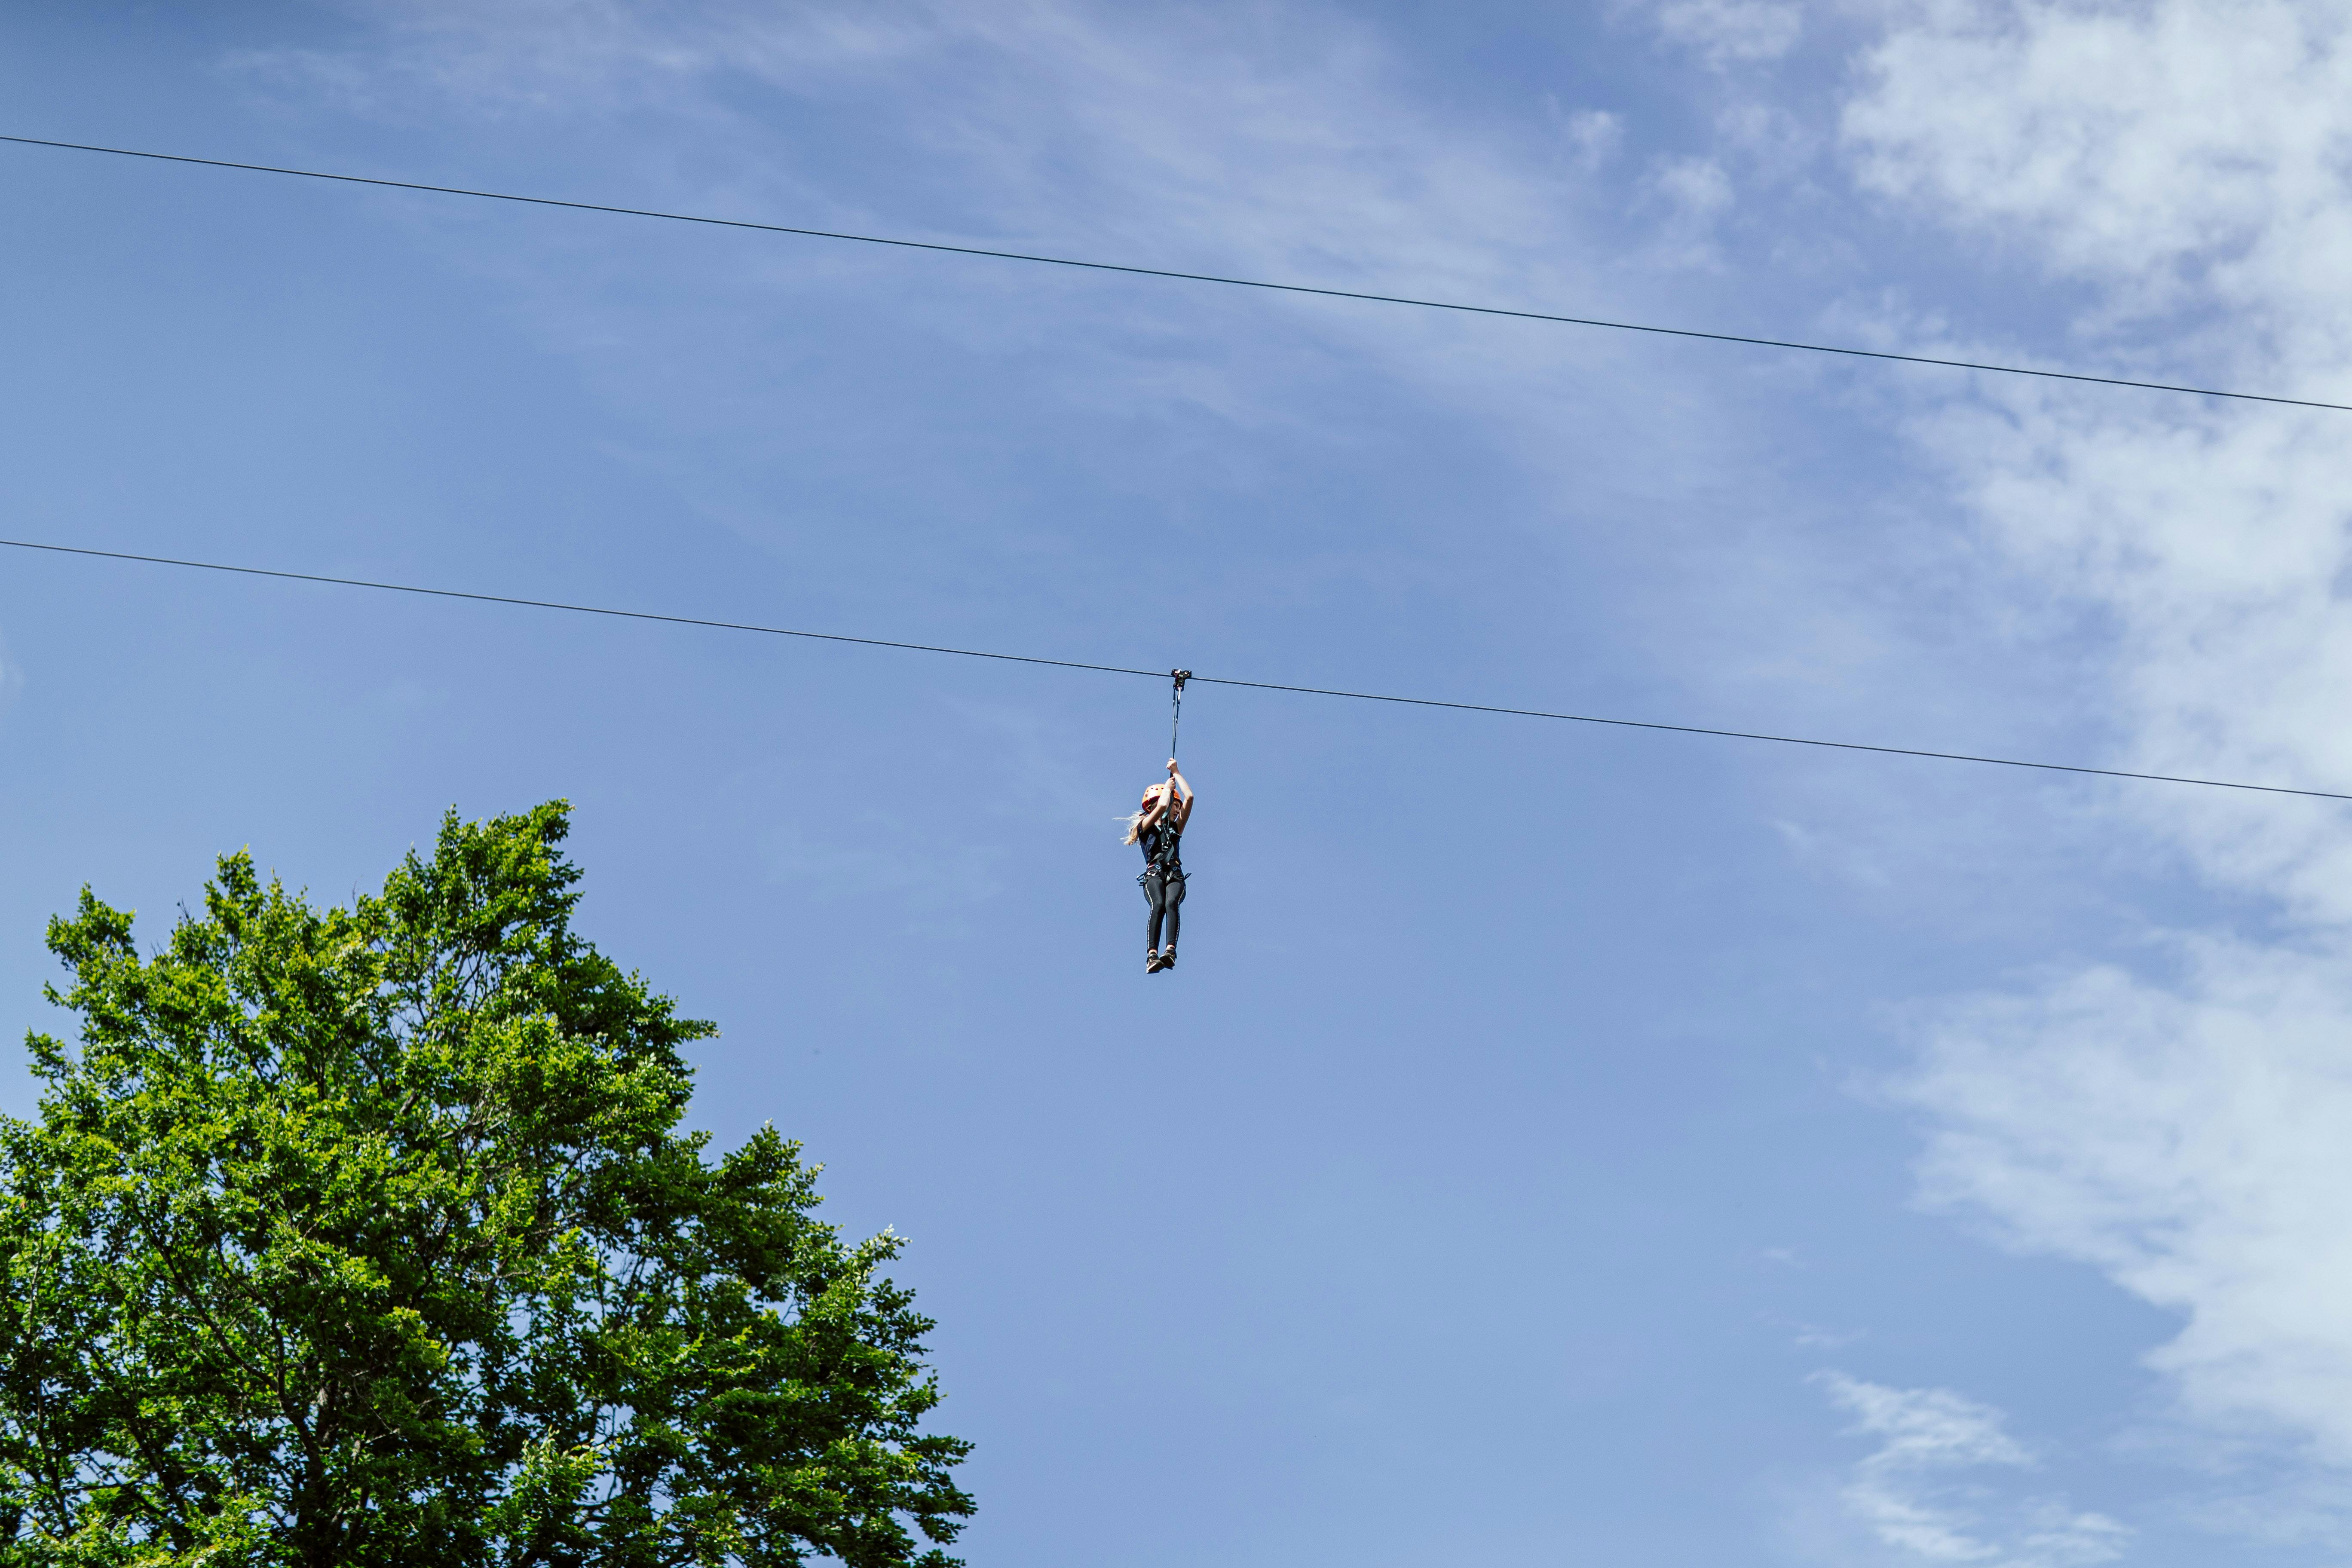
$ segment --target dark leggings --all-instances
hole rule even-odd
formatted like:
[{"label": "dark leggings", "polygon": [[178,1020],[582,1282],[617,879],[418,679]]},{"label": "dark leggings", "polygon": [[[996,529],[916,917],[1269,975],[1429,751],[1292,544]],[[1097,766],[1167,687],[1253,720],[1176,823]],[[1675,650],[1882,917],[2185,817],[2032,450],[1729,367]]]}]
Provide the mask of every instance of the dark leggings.
[{"label": "dark leggings", "polygon": [[1180,908],[1185,895],[1185,877],[1181,869],[1167,877],[1156,869],[1147,873],[1142,885],[1150,910],[1148,920],[1148,949],[1158,952],[1164,918],[1167,945],[1171,949],[1176,945],[1181,923]]}]

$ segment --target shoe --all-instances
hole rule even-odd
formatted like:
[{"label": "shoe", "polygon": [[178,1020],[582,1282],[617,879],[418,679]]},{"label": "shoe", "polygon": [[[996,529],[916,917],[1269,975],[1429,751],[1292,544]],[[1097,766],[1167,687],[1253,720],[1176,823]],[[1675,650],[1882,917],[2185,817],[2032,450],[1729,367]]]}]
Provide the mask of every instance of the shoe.
[{"label": "shoe", "polygon": [[1163,966],[1160,952],[1148,951],[1146,971],[1147,974],[1156,973]]},{"label": "shoe", "polygon": [[1176,950],[1171,943],[1159,954],[1159,967],[1163,970],[1172,968],[1176,962]]}]

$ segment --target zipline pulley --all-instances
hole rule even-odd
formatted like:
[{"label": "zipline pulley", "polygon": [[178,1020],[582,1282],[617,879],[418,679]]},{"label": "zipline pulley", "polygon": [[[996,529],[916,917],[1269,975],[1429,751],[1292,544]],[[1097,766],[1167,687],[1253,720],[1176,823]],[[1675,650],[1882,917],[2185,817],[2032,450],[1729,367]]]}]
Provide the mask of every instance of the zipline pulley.
[{"label": "zipline pulley", "polygon": [[1192,677],[1192,671],[1179,668],[1171,670],[1172,686],[1171,736],[1170,753],[1172,762],[1178,755],[1176,746],[1178,731],[1181,724],[1181,696],[1185,684]]}]

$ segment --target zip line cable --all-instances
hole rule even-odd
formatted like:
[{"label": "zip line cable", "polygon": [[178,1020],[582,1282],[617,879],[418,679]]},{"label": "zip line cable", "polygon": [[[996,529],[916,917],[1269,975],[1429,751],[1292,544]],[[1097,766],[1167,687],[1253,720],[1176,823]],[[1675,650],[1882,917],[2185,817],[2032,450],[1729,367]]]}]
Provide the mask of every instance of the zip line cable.
[{"label": "zip line cable", "polygon": [[386,188],[980,258],[1286,293],[1882,361],[2350,413],[2352,405],[2142,380],[1801,342],[1219,275],[642,208],[28,137],[0,134],[0,142]]},{"label": "zip line cable", "polygon": [[1020,663],[1165,679],[1161,672],[1004,653],[968,649],[633,610],[373,581],[233,564],[209,563],[42,542],[0,539],[0,546],[336,585],[726,630],[904,649]]},{"label": "zip line cable", "polygon": [[16,540],[0,539],[0,547],[596,616],[1139,677],[1159,680],[1179,678],[1176,715],[1180,718],[1181,681],[1245,689],[1817,748],[2338,801],[2352,800],[2352,793],[2346,793],[1733,730],[1201,675],[1186,671],[1163,671],[593,605]]}]

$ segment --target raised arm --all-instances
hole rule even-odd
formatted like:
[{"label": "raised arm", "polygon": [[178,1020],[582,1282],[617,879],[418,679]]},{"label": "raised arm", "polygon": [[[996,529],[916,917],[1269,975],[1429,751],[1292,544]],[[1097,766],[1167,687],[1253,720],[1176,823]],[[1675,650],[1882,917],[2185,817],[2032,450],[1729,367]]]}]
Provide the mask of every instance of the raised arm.
[{"label": "raised arm", "polygon": [[1193,805],[1193,791],[1179,771],[1177,762],[1171,758],[1167,766],[1172,786],[1169,799],[1181,799],[1175,824],[1176,832],[1181,833],[1188,822]]}]

